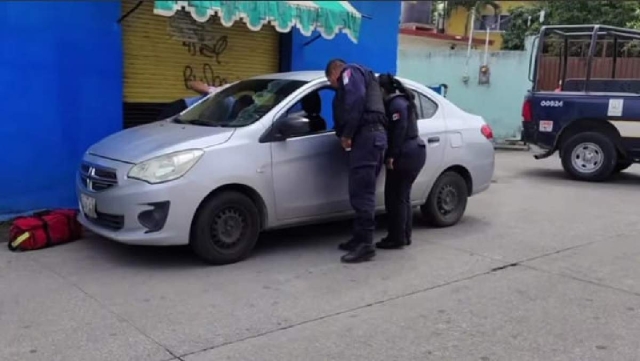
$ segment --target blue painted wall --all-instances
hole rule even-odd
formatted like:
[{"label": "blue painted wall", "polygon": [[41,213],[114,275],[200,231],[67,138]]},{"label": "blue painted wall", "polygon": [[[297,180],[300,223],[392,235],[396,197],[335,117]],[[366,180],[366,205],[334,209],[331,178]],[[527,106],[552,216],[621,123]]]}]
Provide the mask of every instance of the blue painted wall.
[{"label": "blue painted wall", "polygon": [[120,15],[120,2],[33,2],[12,1],[0,3],[0,85],[1,123],[0,130],[0,151],[2,155],[0,178],[0,218],[8,218],[11,214],[51,207],[77,207],[74,190],[74,176],[83,153],[92,143],[122,128],[122,49],[120,27],[115,23]]},{"label": "blue painted wall", "polygon": [[[297,29],[293,31],[291,45],[291,61],[290,66],[291,70],[324,70],[328,61],[334,58],[341,58],[349,62],[358,63],[369,67],[378,72],[390,72],[395,74],[397,69],[398,50],[398,34],[401,6],[401,1],[352,1],[351,4],[361,13],[372,17],[372,19],[363,19],[358,43],[353,43],[345,34],[339,33],[334,39],[328,40],[321,38],[307,46],[302,45],[317,34],[314,33],[311,37],[305,37]],[[333,125],[331,113],[331,92],[322,98],[323,108],[322,114],[329,126]]]},{"label": "blue painted wall", "polygon": [[[120,2],[79,2],[71,1],[31,2],[11,1],[0,3],[0,34],[2,50],[0,58],[0,104],[3,111],[0,127],[0,151],[2,155],[2,170],[0,174],[0,220],[7,219],[17,214],[39,209],[61,207],[77,207],[74,185],[74,179],[82,154],[90,145],[122,128],[123,52],[120,27],[116,22],[120,15]],[[355,45],[344,33],[331,40],[320,39],[308,46],[302,46],[309,39],[295,30],[285,43],[281,53],[287,59],[283,63],[283,70],[297,70],[324,69],[327,61],[336,57],[366,65],[377,71],[396,72],[400,1],[359,1],[351,3],[362,13],[371,16],[372,20],[363,19],[359,42]],[[331,92],[325,92],[323,111],[331,125]]]}]

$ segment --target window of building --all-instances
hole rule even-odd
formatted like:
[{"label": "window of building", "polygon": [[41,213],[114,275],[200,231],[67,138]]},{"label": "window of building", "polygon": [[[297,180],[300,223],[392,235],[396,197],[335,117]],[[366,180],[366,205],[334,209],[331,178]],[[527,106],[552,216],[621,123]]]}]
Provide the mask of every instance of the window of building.
[{"label": "window of building", "polygon": [[487,30],[487,28],[491,31],[506,31],[511,23],[510,15],[502,14],[504,15],[482,15],[481,19],[476,19],[474,23],[474,30],[478,30],[483,31]]}]

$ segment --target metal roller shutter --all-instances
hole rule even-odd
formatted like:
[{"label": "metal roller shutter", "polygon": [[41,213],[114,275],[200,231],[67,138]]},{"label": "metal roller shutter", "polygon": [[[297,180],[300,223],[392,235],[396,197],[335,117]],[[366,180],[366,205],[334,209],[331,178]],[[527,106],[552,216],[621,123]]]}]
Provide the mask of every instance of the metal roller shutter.
[{"label": "metal roller shutter", "polygon": [[[230,28],[224,27],[216,17],[205,23],[196,22],[188,12],[179,12],[169,18],[153,14],[153,2],[145,1],[142,5],[122,22],[124,53],[124,116],[125,128],[154,121],[163,107],[177,99],[198,95],[185,87],[188,80],[200,80],[215,86],[260,74],[277,72],[279,64],[278,34],[272,26],[264,26],[261,31],[250,31],[242,21],[238,21]],[[136,6],[136,0],[122,0],[122,12],[125,13]]]}]

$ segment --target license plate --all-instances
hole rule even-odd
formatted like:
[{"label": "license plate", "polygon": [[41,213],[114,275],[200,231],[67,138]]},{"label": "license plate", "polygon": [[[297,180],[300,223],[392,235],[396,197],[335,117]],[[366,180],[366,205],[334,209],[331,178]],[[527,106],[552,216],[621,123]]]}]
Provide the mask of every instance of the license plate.
[{"label": "license plate", "polygon": [[80,200],[81,202],[82,210],[87,217],[93,218],[97,218],[96,209],[96,202],[95,198],[88,196],[84,194],[81,194]]}]

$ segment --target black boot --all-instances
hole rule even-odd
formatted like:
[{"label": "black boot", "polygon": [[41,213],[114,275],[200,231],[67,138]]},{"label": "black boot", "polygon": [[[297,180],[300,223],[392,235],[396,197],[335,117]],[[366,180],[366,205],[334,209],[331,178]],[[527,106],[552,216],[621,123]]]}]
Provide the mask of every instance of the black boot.
[{"label": "black boot", "polygon": [[367,244],[360,244],[353,250],[341,257],[341,261],[344,263],[358,263],[368,261],[372,259],[375,255],[375,249],[371,245]]},{"label": "black boot", "polygon": [[411,238],[407,238],[406,241],[405,245],[409,246],[409,244],[410,246],[412,242]]},{"label": "black boot", "polygon": [[377,242],[375,246],[378,248],[383,249],[399,249],[404,247],[407,243],[405,242],[399,242],[390,240],[388,237],[384,237],[381,241]]},{"label": "black boot", "polygon": [[349,252],[354,250],[358,245],[354,240],[353,238],[352,238],[348,240],[348,241],[340,243],[338,246],[339,249],[345,251]]}]

